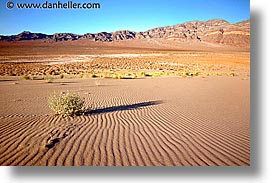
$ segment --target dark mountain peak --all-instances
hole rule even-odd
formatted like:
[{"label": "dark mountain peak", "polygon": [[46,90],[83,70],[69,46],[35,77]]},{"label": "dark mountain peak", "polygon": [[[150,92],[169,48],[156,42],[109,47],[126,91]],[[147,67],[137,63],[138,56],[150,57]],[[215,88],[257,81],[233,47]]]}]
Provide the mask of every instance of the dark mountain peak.
[{"label": "dark mountain peak", "polygon": [[33,34],[29,31],[24,31],[20,33],[18,34],[20,35],[28,35]]}]

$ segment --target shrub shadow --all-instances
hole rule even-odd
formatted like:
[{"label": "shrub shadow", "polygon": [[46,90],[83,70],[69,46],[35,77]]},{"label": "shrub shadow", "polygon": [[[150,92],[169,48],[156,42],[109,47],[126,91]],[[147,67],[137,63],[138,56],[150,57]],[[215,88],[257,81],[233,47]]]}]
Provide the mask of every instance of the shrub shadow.
[{"label": "shrub shadow", "polygon": [[126,105],[114,106],[105,108],[90,110],[87,112],[87,115],[99,114],[111,112],[127,110],[137,109],[143,107],[149,106],[156,105],[163,103],[163,101],[159,100],[155,100],[157,101],[151,101],[138,103]]}]

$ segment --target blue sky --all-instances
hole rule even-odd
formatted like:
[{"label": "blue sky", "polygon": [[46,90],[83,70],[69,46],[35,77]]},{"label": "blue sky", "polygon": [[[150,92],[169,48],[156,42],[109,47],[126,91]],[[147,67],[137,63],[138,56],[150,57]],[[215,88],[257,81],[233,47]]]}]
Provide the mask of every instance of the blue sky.
[{"label": "blue sky", "polygon": [[[75,0],[74,3],[96,3],[100,3],[101,9],[92,9],[88,10],[78,9],[79,10],[71,9],[18,9],[15,7],[11,9],[6,8],[6,3],[11,0],[0,0],[0,35],[8,35],[17,34],[23,31],[39,32],[49,34],[67,32],[80,34],[89,33],[95,33],[103,31],[109,32],[124,29],[136,31],[144,31],[154,27],[172,25],[195,20],[224,19],[233,23],[245,20],[250,19],[250,0],[161,0],[79,0]],[[45,0],[13,0],[14,3],[35,3],[40,2],[44,4]],[[52,3],[57,2],[57,0],[47,0]],[[60,2],[66,2],[69,0],[60,0]]]}]

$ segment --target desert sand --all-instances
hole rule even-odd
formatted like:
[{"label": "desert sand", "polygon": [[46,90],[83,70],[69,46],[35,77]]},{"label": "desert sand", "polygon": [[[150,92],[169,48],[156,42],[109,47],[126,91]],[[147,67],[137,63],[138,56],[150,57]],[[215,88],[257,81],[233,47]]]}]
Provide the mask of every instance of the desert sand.
[{"label": "desert sand", "polygon": [[[74,166],[213,166],[250,166],[250,58],[249,47],[235,47],[216,44],[173,42],[157,40],[153,43],[148,40],[121,41],[108,43],[98,43],[90,41],[72,41],[56,43],[37,41],[0,42],[0,165]],[[74,117],[66,117],[56,116],[48,106],[48,97],[55,92],[63,92],[68,90],[75,92],[85,98],[85,104],[89,109],[87,114]]]},{"label": "desert sand", "polygon": [[[39,80],[2,79],[0,83],[0,165],[17,165],[78,166],[82,165],[103,166],[202,166],[222,165],[245,166],[250,165],[250,89],[250,79],[244,79],[240,77],[218,76],[178,77],[171,77],[124,79],[110,79],[92,78],[58,79],[51,83]],[[76,92],[85,98],[86,105],[91,107],[88,114],[75,117],[67,117],[55,116],[48,107],[47,100],[51,93],[67,90]]]}]

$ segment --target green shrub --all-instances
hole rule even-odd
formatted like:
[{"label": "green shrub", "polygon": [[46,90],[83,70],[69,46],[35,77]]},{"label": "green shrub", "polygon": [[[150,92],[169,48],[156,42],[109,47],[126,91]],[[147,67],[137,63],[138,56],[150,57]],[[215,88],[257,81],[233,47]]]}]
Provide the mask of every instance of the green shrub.
[{"label": "green shrub", "polygon": [[138,75],[142,77],[145,77],[146,75],[146,73],[142,71],[142,73],[141,71]]},{"label": "green shrub", "polygon": [[66,91],[68,92],[62,92],[59,94],[54,94],[49,97],[48,102],[49,106],[56,114],[64,116],[73,116],[83,114],[85,113],[84,102],[84,98],[82,98],[77,94],[72,92]]},{"label": "green shrub", "polygon": [[155,77],[159,77],[163,75],[163,73],[161,72],[155,72],[150,74],[152,75],[150,76]]},{"label": "green shrub", "polygon": [[233,72],[229,74],[231,75],[229,76],[235,76],[237,75]]},{"label": "green shrub", "polygon": [[25,75],[23,77],[24,80],[30,80],[31,78],[29,77],[31,76]]},{"label": "green shrub", "polygon": [[39,78],[35,76],[31,76],[30,79],[33,80],[38,80]]},{"label": "green shrub", "polygon": [[61,79],[65,78],[64,77],[64,74],[60,74],[59,77]]},{"label": "green shrub", "polygon": [[12,72],[10,72],[9,71],[8,76],[16,76],[16,74]]},{"label": "green shrub", "polygon": [[78,75],[79,78],[83,78],[84,76],[84,74],[82,73]]},{"label": "green shrub", "polygon": [[137,78],[136,74],[134,73],[127,73],[123,75],[119,78],[122,79],[133,79]]},{"label": "green shrub", "polygon": [[145,73],[145,76],[148,77],[152,77],[152,74],[150,73]]},{"label": "green shrub", "polygon": [[112,78],[114,79],[118,79],[118,75],[117,74],[113,74]]},{"label": "green shrub", "polygon": [[93,73],[91,74],[90,75],[91,78],[96,78],[97,76],[97,75]]},{"label": "green shrub", "polygon": [[47,83],[52,83],[53,82],[53,78],[48,78],[47,81]]}]

